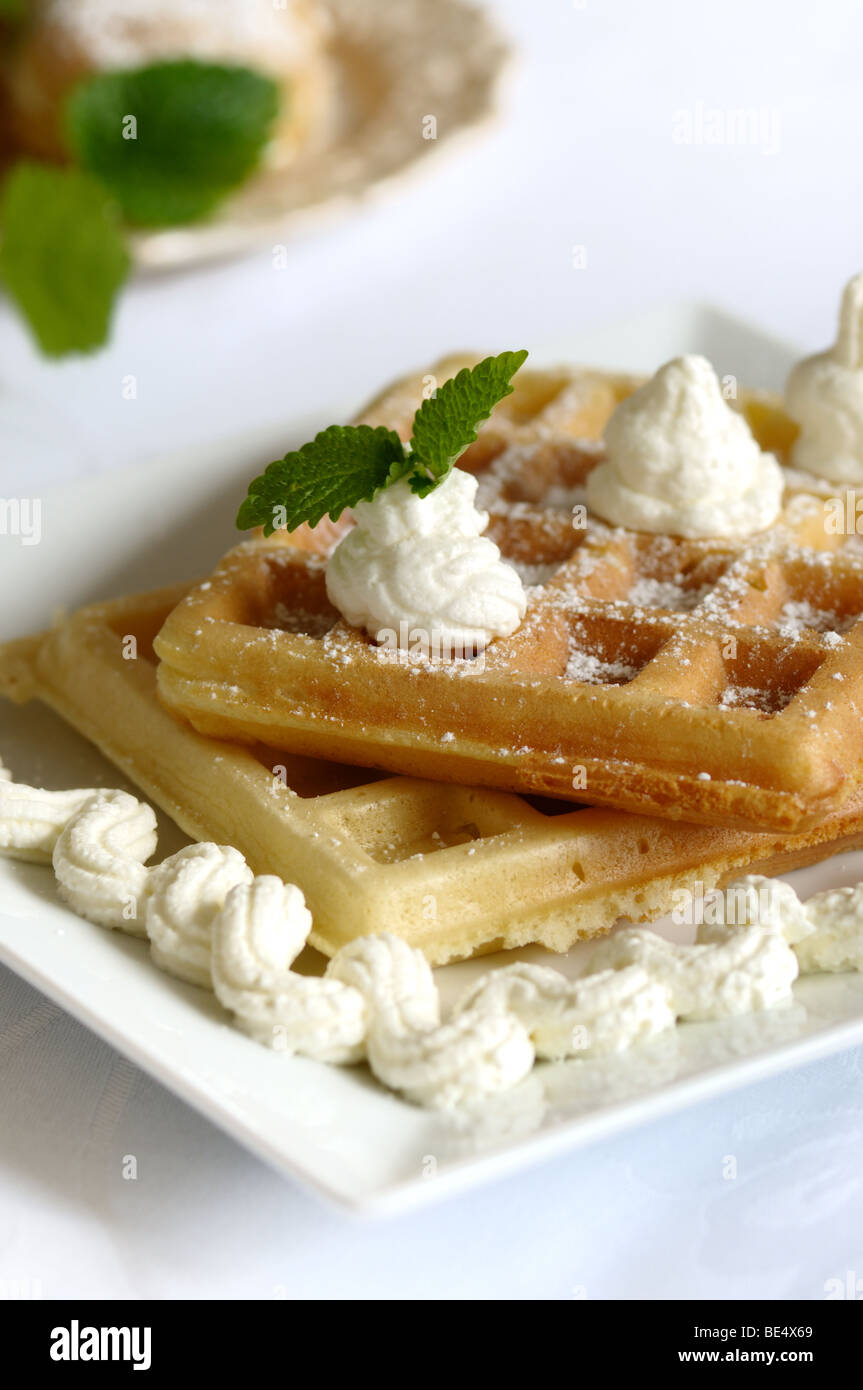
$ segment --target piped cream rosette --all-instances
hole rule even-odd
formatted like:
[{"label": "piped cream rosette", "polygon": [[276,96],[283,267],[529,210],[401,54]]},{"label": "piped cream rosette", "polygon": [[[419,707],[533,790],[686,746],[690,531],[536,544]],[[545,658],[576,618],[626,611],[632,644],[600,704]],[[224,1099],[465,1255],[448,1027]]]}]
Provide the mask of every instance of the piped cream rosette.
[{"label": "piped cream rosette", "polygon": [[530,1072],[535,1059],[591,1058],[620,1052],[671,1029],[677,1020],[738,1017],[788,1003],[797,972],[863,969],[863,886],[819,893],[803,904],[786,882],[746,875],[724,891],[725,921],[700,926],[694,945],[678,945],[639,927],[619,932],[595,948],[584,974],[574,980],[551,968],[522,963],[490,971],[469,988],[444,1020],[433,973],[422,953],[391,932],[360,938],[340,949],[321,977],[302,974],[292,968],[308,940],[312,919],[299,888],[271,876],[254,877],[237,850],[208,843],[189,846],[153,868],[145,864],[156,848],[155,817],[150,807],[123,791],[48,792],[14,784],[0,764],[0,852],[53,862],[61,895],[72,909],[98,924],[150,937],[153,959],[172,973],[212,988],[244,1032],[275,1050],[341,1064],[366,1059],[378,1080],[419,1104],[437,1108],[462,1107],[513,1087]]}]

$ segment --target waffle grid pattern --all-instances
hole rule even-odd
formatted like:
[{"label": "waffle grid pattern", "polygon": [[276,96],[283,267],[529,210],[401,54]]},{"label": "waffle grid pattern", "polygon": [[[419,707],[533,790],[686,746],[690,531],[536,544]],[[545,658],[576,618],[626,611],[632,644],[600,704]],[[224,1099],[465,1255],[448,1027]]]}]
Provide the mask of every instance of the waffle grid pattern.
[{"label": "waffle grid pattern", "polygon": [[[153,637],[184,591],[173,589],[92,606],[70,616],[53,632],[0,649],[0,693],[17,700],[41,698],[93,743],[192,837],[233,844],[257,872],[277,873],[302,886],[316,921],[311,943],[328,955],[357,935],[386,929],[397,931],[437,964],[478,952],[538,943],[557,951],[608,930],[619,917],[647,921],[670,910],[680,889],[710,888],[748,866],[775,873],[863,844],[863,796],[858,796],[809,834],[788,837],[680,824],[598,808],[573,809],[516,795],[397,777],[378,777],[366,770],[284,753],[259,744],[243,747],[205,738],[169,713],[157,699]],[[137,640],[138,659],[124,660],[124,639]]]},{"label": "waffle grid pattern", "polygon": [[[326,600],[322,557],[279,536],[247,542],[230,553],[213,576],[172,614],[157,642],[161,698],[206,733],[229,738],[264,739],[277,747],[416,775],[534,793],[707,823],[793,830],[813,825],[847,796],[861,775],[857,732],[863,693],[863,562],[858,547],[826,526],[825,499],[802,490],[799,476],[790,475],[783,514],[775,527],[748,543],[692,541],[628,532],[587,516],[583,503],[585,478],[602,454],[598,438],[614,406],[638,384],[635,379],[577,370],[566,373],[523,372],[459,464],[477,474],[492,537],[531,585],[527,618],[513,637],[492,643],[481,661],[398,659],[346,625]],[[423,389],[475,359],[454,358],[393,388],[360,418],[386,424],[406,435]],[[794,428],[769,397],[747,396],[741,404],[761,445],[785,457]]]}]

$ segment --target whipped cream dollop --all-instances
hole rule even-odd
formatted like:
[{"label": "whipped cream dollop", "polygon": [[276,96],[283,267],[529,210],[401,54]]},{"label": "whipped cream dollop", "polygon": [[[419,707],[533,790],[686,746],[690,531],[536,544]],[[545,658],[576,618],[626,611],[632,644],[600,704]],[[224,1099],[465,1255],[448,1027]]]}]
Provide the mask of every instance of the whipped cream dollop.
[{"label": "whipped cream dollop", "polygon": [[144,935],[143,904],[149,873],[144,863],[155,851],[157,843],[156,818],[151,807],[122,790],[103,790],[89,797],[71,816],[57,837],[53,852],[53,866],[60,896],[75,911],[98,925],[122,930],[133,935]]},{"label": "whipped cream dollop", "polygon": [[791,372],[786,388],[786,405],[788,413],[801,430],[792,450],[791,461],[799,469],[837,483],[860,484],[863,480],[863,274],[859,274],[847,284],[842,298],[836,342],[831,348],[802,360]]},{"label": "whipped cream dollop", "polygon": [[373,1073],[385,1084],[421,1106],[443,1109],[464,1105],[514,1085],[532,1070],[535,1053],[526,1029],[513,1014],[481,1008],[458,1011],[448,1022],[440,1023],[440,999],[430,966],[422,953],[391,933],[357,939],[344,947],[329,964],[325,977],[351,984],[364,995],[370,1013],[365,1053]]},{"label": "whipped cream dollop", "polygon": [[387,1028],[394,1032],[421,1031],[435,1028],[440,1023],[440,998],[431,968],[423,953],[391,932],[356,939],[341,949],[328,964],[325,976],[355,987],[367,999],[370,1016],[378,1026]]},{"label": "whipped cream dollop", "polygon": [[152,958],[159,967],[180,978],[207,988],[211,987],[211,937],[213,924],[230,890],[239,884],[250,884],[254,876],[241,854],[235,848],[204,842],[185,847],[151,870],[148,878],[145,917],[146,933],[150,940]]},{"label": "whipped cream dollop", "polygon": [[727,886],[718,903],[718,918],[705,919],[697,926],[696,941],[700,943],[727,941],[730,928],[753,926],[780,934],[790,945],[795,946],[815,930],[808,909],[810,904],[802,902],[791,885],[781,880],[758,874],[742,875]]},{"label": "whipped cream dollop", "polygon": [[664,988],[675,1017],[686,1020],[720,1019],[770,1008],[791,997],[791,987],[798,974],[797,956],[782,934],[753,926],[741,932],[730,926],[724,940],[692,945],[679,945],[643,928],[621,930],[594,949],[589,969],[618,969],[640,965],[651,979]]},{"label": "whipped cream dollop", "polygon": [[535,1052],[525,1028],[514,1015],[477,1010],[470,1013],[462,1013],[432,1029],[400,1032],[372,1026],[367,1039],[367,1056],[372,1071],[385,1085],[400,1092],[416,1104],[435,1109],[450,1109],[471,1104],[485,1097],[510,1088],[526,1077],[533,1067]]},{"label": "whipped cream dollop", "polygon": [[353,509],[357,526],[341,539],[328,561],[326,579],[328,596],[350,625],[365,629],[371,636],[389,646],[415,649],[444,657],[466,655],[482,650],[494,637],[511,635],[525,615],[526,597],[519,573],[502,559],[497,545],[482,534],[490,518],[474,506],[478,480],[462,470],[456,469],[424,499],[415,494],[404,479],[378,493],[371,502],[361,502]]},{"label": "whipped cream dollop", "polygon": [[11,856],[35,862],[50,863],[58,836],[73,814],[93,796],[98,794],[97,789],[66,790],[52,791],[14,783],[6,769],[0,766],[0,849]]},{"label": "whipped cream dollop", "polygon": [[637,966],[624,970],[610,969],[571,980],[552,968],[520,962],[488,973],[471,986],[456,1005],[456,1013],[481,1010],[514,1014],[525,1027],[539,1057],[552,1060],[617,1052],[667,1029],[676,1021],[664,987]]},{"label": "whipped cream dollop", "polygon": [[693,355],[676,358],[659,369],[654,377],[617,407],[605,428],[606,458],[587,476],[587,505],[607,521],[631,529],[694,538],[750,535],[771,525],[780,513],[784,483],[781,467],[772,454],[762,452],[744,417],[724,401],[715,371],[704,357]]},{"label": "whipped cream dollop", "polygon": [[300,975],[289,968],[304,947],[313,922],[300,889],[273,876],[261,876],[232,888],[212,927],[212,981],[217,998],[235,1017],[236,1024],[257,1041],[276,1050],[333,1063],[351,1063],[362,1059],[367,1029],[367,1005],[361,992],[337,979]]},{"label": "whipped cream dollop", "polygon": [[[157,847],[153,809],[123,791],[86,792],[56,836],[52,857],[60,894],[77,912],[100,925],[150,935],[153,960],[180,977],[211,987],[245,1033],[276,1050],[344,1064],[366,1059],[380,1081],[418,1104],[436,1108],[462,1107],[510,1089],[526,1077],[537,1057],[554,1060],[610,1056],[669,1031],[677,1020],[738,1018],[788,1003],[797,973],[863,970],[863,885],[819,893],[804,903],[787,883],[757,875],[744,876],[724,889],[722,918],[699,925],[695,944],[676,944],[643,927],[623,930],[596,945],[583,975],[573,980],[548,967],[522,963],[488,972],[468,989],[443,1021],[437,982],[423,953],[392,933],[357,938],[332,957],[323,977],[303,976],[291,968],[309,936],[313,922],[300,889],[271,876],[255,877],[237,850],[209,843],[192,845],[149,869],[145,862]],[[9,826],[17,825],[17,803],[0,801],[0,853],[18,855]],[[0,764],[0,794],[11,784]]]},{"label": "whipped cream dollop", "polygon": [[863,883],[855,886],[826,891],[815,895],[806,902],[805,909],[813,930],[794,945],[802,973],[828,973],[863,970]]}]

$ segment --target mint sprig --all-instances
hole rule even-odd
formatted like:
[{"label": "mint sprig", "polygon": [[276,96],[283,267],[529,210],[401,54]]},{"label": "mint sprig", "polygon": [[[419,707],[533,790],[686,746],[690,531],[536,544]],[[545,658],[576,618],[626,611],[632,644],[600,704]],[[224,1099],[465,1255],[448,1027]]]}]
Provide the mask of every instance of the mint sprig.
[{"label": "mint sprig", "polygon": [[102,184],[83,172],[24,161],[15,166],[4,185],[0,199],[0,280],[25,317],[43,352],[50,356],[90,350],[100,345],[107,336],[115,295],[128,273],[129,260],[116,206]]},{"label": "mint sprig", "polygon": [[485,359],[472,369],[465,368],[441,386],[434,395],[423,401],[414,418],[410,453],[416,465],[410,479],[411,488],[423,497],[445,478],[461,455],[477,438],[477,426],[487,419],[498,402],[512,392],[511,379],[527,358],[527,349],[502,353]]},{"label": "mint sprig", "polygon": [[[114,298],[131,265],[120,220],[147,226],[167,226],[202,218],[256,167],[279,108],[280,89],[271,79],[244,67],[181,60],[89,77],[74,87],[66,111],[69,146],[81,168],[62,169],[23,161],[11,167],[0,196],[0,278],[46,354],[56,356],[95,349],[107,340]],[[19,0],[0,0],[0,20],[21,13]]]},{"label": "mint sprig", "polygon": [[477,439],[477,426],[488,418],[499,401],[512,392],[511,378],[528,356],[526,349],[487,358],[473,368],[464,368],[421,405],[414,418],[411,443],[407,450],[396,432],[381,426],[330,426],[300,448],[271,463],[250,485],[235,522],[239,530],[262,526],[267,537],[277,529],[292,531],[305,522],[314,527],[326,514],[335,522],[345,509],[364,501],[403,478],[418,495],[425,496],[444,481],[463,452]]},{"label": "mint sprig", "polygon": [[184,60],[157,62],[140,68],[97,74],[76,85],[67,104],[67,132],[71,148],[81,166],[102,180],[116,199],[128,221],[141,226],[166,226],[198,220],[208,214],[227,193],[244,181],[257,164],[279,109],[279,88],[271,78],[241,66]]},{"label": "mint sprig", "polygon": [[311,442],[269,465],[263,475],[253,481],[237,516],[237,527],[242,530],[262,525],[267,536],[277,529],[293,530],[306,521],[314,527],[327,513],[335,520],[345,508],[371,496],[388,482],[404,474],[409,465],[402,442],[395,432],[384,427],[333,425],[317,434]]}]

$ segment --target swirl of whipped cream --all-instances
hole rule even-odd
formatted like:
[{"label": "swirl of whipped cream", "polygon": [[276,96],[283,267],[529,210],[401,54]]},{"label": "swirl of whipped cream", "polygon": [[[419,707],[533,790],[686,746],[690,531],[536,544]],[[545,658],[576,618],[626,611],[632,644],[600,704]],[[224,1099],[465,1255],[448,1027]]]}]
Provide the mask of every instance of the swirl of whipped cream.
[{"label": "swirl of whipped cream", "polygon": [[513,634],[525,616],[526,598],[519,574],[502,559],[498,547],[482,534],[488,523],[488,514],[475,509],[476,477],[455,468],[441,485],[423,499],[413,492],[405,479],[385,489],[370,502],[359,502],[354,510],[357,526],[343,537],[329,559],[326,578],[328,596],[349,623],[390,646],[415,649],[442,656],[470,654],[483,649],[494,637]]},{"label": "swirl of whipped cream", "polygon": [[440,1021],[440,999],[431,968],[423,953],[393,933],[382,933],[372,936],[357,938],[341,948],[328,964],[325,976],[356,988],[365,998],[369,1007],[371,1023],[397,1031],[423,1030],[436,1027]]},{"label": "swirl of whipped cream", "polygon": [[802,360],[793,369],[786,385],[786,404],[789,416],[799,425],[800,433],[792,449],[791,460],[795,467],[837,483],[860,484],[863,480],[863,274],[859,274],[848,283],[843,293],[836,342],[831,348]]},{"label": "swirl of whipped cream", "polygon": [[659,369],[653,378],[618,406],[605,428],[606,458],[587,476],[587,505],[610,523],[641,531],[666,533],[690,538],[749,535],[770,526],[780,513],[784,485],[782,471],[774,455],[762,452],[742,415],[731,409],[723,398],[717,376],[707,359],[693,355],[674,359]]},{"label": "swirl of whipped cream", "polygon": [[305,944],[313,922],[300,889],[273,876],[261,876],[231,888],[212,926],[212,977],[214,990],[222,1005],[234,1014],[240,1028],[259,1042],[289,1054],[297,1053],[330,1063],[356,1062],[364,1055],[367,1007],[363,995],[351,986],[334,979],[301,976],[289,968]]},{"label": "swirl of whipped cream", "polygon": [[812,934],[798,940],[794,946],[802,973],[856,971],[863,970],[863,883],[856,886],[824,891],[806,900],[805,909],[812,926]]},{"label": "swirl of whipped cream", "polygon": [[144,936],[142,921],[149,872],[144,863],[155,851],[157,840],[155,815],[151,807],[122,790],[104,790],[91,795],[71,817],[56,839],[53,854],[53,865],[60,896],[78,913],[98,925],[120,929],[132,935]]},{"label": "swirl of whipped cream", "polygon": [[675,1020],[665,987],[649,978],[645,970],[635,966],[620,971],[612,969],[571,980],[552,968],[520,962],[486,974],[467,990],[456,1005],[456,1012],[479,1009],[513,1014],[524,1025],[540,1058],[558,1060],[573,1056],[587,1057],[621,1051],[672,1026]]},{"label": "swirl of whipped cream", "polygon": [[595,947],[588,970],[622,969],[637,964],[667,990],[673,1013],[683,1020],[720,1019],[765,1009],[791,998],[791,987],[798,974],[797,956],[781,934],[754,927],[740,929],[729,926],[724,939],[704,944],[680,945],[642,928],[625,929]]},{"label": "swirl of whipped cream", "polygon": [[702,921],[697,927],[696,938],[697,943],[721,942],[728,939],[730,928],[752,926],[779,933],[792,947],[815,931],[806,907],[800,900],[792,886],[780,880],[756,874],[742,876],[727,885],[717,903],[722,921]]},{"label": "swirl of whipped cream", "polygon": [[424,1031],[400,1031],[372,1024],[366,1043],[369,1064],[374,1074],[391,1089],[399,1091],[416,1104],[436,1109],[448,1109],[466,1105],[515,1085],[531,1071],[535,1055],[527,1030],[513,1015],[479,1010],[460,1014],[448,1022]]},{"label": "swirl of whipped cream", "polygon": [[[789,884],[759,875],[748,875],[727,886],[721,923],[702,923],[695,945],[677,945],[646,929],[630,928],[596,946],[585,974],[574,981],[549,968],[520,963],[485,975],[464,994],[447,1022],[441,1023],[439,993],[425,955],[392,933],[356,939],[336,954],[322,979],[295,974],[290,967],[307,940],[312,922],[299,889],[269,875],[255,879],[237,850],[210,844],[192,845],[151,870],[144,864],[157,845],[153,809],[121,790],[88,793],[56,837],[53,860],[60,896],[95,923],[143,935],[143,917],[155,961],[174,973],[200,984],[213,983],[219,998],[249,1035],[275,1048],[333,1062],[353,1062],[365,1054],[376,1077],[421,1105],[456,1108],[509,1089],[529,1073],[535,1058],[595,1057],[619,1052],[670,1028],[675,1019],[720,1019],[765,1010],[788,1001],[797,972],[863,970],[863,885],[819,893],[803,905]],[[0,762],[0,795],[13,785]]]},{"label": "swirl of whipped cream", "polygon": [[514,1085],[531,1070],[535,1052],[525,1029],[514,1016],[483,1010],[466,1011],[441,1025],[439,996],[430,967],[423,954],[393,934],[386,933],[374,937],[360,938],[341,949],[329,964],[325,977],[351,984],[364,995],[370,1016],[366,1048],[370,1068],[380,1081],[418,1104],[440,1109],[458,1106]]},{"label": "swirl of whipped cream", "polygon": [[0,851],[13,857],[43,863],[50,863],[58,835],[74,814],[92,797],[98,794],[98,788],[52,791],[13,782],[7,769],[0,767]]},{"label": "swirl of whipped cream", "polygon": [[187,846],[150,870],[145,907],[145,924],[154,962],[169,973],[205,988],[211,988],[211,934],[213,923],[231,889],[238,884],[251,884],[253,875],[241,854],[235,848],[204,842]]}]

